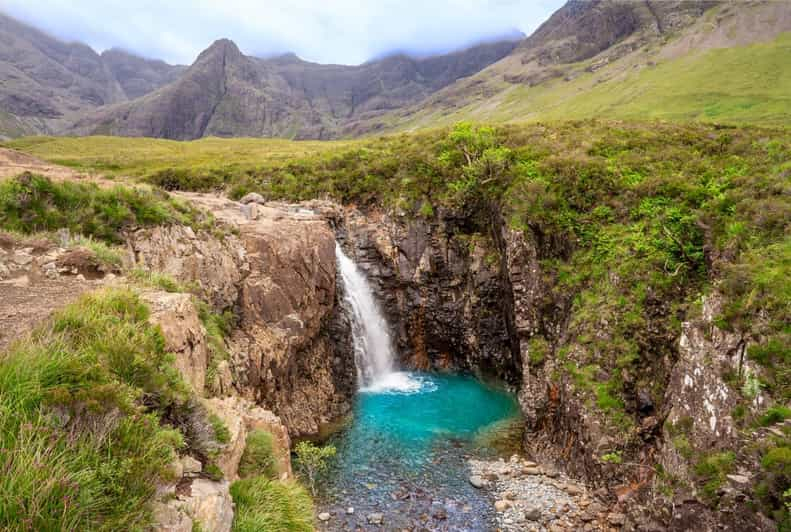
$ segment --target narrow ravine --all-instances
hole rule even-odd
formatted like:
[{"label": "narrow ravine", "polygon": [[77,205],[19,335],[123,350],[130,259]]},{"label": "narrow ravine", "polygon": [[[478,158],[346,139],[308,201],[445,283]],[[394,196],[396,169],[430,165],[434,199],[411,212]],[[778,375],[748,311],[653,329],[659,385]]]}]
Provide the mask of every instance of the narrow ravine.
[{"label": "narrow ravine", "polygon": [[338,455],[323,485],[318,505],[321,512],[332,516],[320,526],[327,530],[355,530],[381,526],[386,529],[423,528],[434,530],[489,530],[495,523],[490,495],[470,485],[470,458],[491,456],[496,452],[494,443],[519,420],[519,408],[513,396],[496,385],[481,382],[471,376],[421,373],[400,371],[387,324],[364,274],[338,245],[336,252],[352,328],[359,389],[349,421],[328,440],[338,448]]}]

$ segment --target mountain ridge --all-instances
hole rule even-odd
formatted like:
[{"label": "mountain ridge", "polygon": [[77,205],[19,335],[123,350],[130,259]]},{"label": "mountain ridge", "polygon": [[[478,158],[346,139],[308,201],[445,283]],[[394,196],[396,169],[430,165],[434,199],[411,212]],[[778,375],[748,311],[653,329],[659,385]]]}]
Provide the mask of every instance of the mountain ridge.
[{"label": "mountain ridge", "polygon": [[[747,50],[756,43],[791,32],[791,4],[757,0],[735,4],[718,0],[569,0],[534,32],[522,40],[488,41],[446,54],[422,56],[398,52],[358,65],[328,65],[309,62],[291,53],[266,58],[244,55],[230,38],[215,41],[189,66],[175,66],[115,49],[98,54],[83,43],[64,43],[0,14],[0,71],[6,76],[0,87],[0,137],[44,134],[142,136],[186,140],[204,137],[278,137],[321,140],[418,129],[469,119],[496,122],[597,117],[651,117],[677,119],[740,121],[775,124],[791,117],[783,106],[785,87],[791,88],[791,69],[781,60],[787,49],[781,40],[774,48]],[[722,48],[734,53],[725,57],[707,57],[701,66],[688,64],[707,50]],[[777,70],[777,86],[754,86],[753,80]]]}]

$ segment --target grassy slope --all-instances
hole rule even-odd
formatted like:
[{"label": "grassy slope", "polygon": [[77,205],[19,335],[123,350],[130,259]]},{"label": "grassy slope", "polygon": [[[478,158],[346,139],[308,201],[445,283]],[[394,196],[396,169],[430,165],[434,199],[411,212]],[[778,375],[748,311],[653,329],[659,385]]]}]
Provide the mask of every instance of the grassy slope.
[{"label": "grassy slope", "polygon": [[82,170],[100,172],[105,175],[141,176],[166,168],[181,166],[196,170],[221,167],[228,168],[257,165],[266,162],[298,157],[342,148],[347,143],[337,142],[305,141],[301,142],[278,139],[230,139],[208,138],[190,142],[183,142],[144,138],[98,137],[83,138],[63,137],[30,137],[7,142],[4,146],[26,152],[54,163]]},{"label": "grassy slope", "polygon": [[[506,84],[499,79],[500,74],[492,68],[478,75],[486,85],[498,93],[493,96],[461,100],[462,106],[449,112],[444,109],[442,97],[402,120],[391,116],[390,124],[397,129],[405,130],[451,123],[468,118],[491,122],[524,122],[591,118],[692,120],[721,123],[787,126],[791,121],[791,71],[788,60],[791,55],[791,33],[785,33],[773,41],[749,46],[714,49],[669,60],[659,60],[655,67],[646,65],[656,59],[655,51],[628,56],[615,63],[593,73],[585,72],[570,81],[558,79],[532,87]],[[574,70],[580,70],[586,65],[580,64]]]}]

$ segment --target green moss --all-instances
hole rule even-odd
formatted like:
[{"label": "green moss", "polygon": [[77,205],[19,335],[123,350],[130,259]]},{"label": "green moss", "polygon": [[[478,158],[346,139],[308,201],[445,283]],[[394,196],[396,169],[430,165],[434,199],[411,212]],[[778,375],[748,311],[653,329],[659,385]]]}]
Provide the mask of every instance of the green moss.
[{"label": "green moss", "polygon": [[791,417],[791,409],[781,405],[777,405],[768,409],[765,414],[760,417],[759,424],[762,426],[769,426],[783,421]]},{"label": "green moss", "polygon": [[695,466],[695,472],[703,483],[703,491],[706,496],[710,498],[714,498],[718,490],[725,481],[726,477],[732,470],[735,459],[735,454],[730,451],[725,451],[711,454],[700,459]]}]

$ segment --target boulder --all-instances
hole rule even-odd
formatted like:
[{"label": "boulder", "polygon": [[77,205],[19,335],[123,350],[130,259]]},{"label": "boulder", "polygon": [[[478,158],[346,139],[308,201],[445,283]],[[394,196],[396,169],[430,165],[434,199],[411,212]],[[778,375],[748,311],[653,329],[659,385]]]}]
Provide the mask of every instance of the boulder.
[{"label": "boulder", "polygon": [[215,482],[204,479],[195,479],[190,486],[191,494],[187,496],[181,496],[169,504],[191,516],[193,522],[199,523],[203,530],[215,532],[230,532],[233,523],[234,509],[229,490],[230,485],[227,481]]},{"label": "boulder", "polygon": [[248,193],[238,201],[243,204],[247,204],[254,203],[263,205],[266,204],[265,198],[261,195],[257,193]]},{"label": "boulder", "polygon": [[474,475],[469,478],[469,480],[470,484],[474,487],[480,489],[484,487],[485,487],[486,483],[483,478],[478,475]]}]

